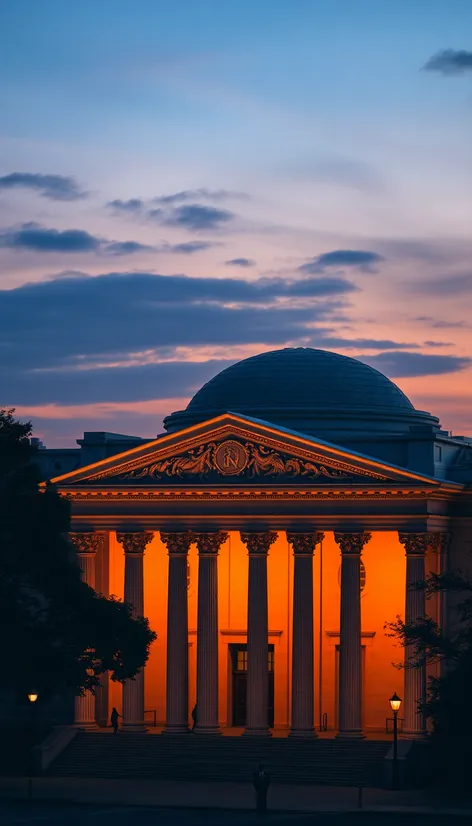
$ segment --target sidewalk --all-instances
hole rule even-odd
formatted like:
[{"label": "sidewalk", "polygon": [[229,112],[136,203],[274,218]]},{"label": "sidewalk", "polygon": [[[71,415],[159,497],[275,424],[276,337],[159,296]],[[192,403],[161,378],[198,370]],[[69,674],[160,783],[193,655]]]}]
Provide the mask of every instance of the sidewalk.
[{"label": "sidewalk", "polygon": [[[123,779],[99,779],[39,777],[33,779],[33,796],[35,800],[74,801],[82,803],[185,808],[229,809],[254,810],[254,793],[251,784]],[[355,788],[297,785],[272,785],[269,794],[269,806],[271,810],[297,812],[346,812],[359,811],[359,790]],[[434,805],[426,792],[415,790],[394,791],[375,789],[362,789],[362,811],[421,813],[472,816],[472,809]],[[0,778],[0,800],[26,799],[28,783],[27,778]]]}]

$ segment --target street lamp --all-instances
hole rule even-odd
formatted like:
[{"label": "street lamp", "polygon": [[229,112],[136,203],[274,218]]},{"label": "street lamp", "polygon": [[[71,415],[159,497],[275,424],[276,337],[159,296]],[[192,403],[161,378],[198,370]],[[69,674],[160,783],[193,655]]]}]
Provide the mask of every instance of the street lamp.
[{"label": "street lamp", "polygon": [[38,692],[32,692],[27,695],[29,700],[32,712],[33,712],[31,722],[30,729],[31,742],[30,747],[28,781],[28,801],[32,801],[32,780],[34,772],[34,752],[36,728],[36,718],[34,712],[34,707],[39,697]]},{"label": "street lamp", "polygon": [[399,785],[398,766],[398,714],[402,701],[395,691],[395,693],[389,700],[393,715],[393,789],[398,789]]}]

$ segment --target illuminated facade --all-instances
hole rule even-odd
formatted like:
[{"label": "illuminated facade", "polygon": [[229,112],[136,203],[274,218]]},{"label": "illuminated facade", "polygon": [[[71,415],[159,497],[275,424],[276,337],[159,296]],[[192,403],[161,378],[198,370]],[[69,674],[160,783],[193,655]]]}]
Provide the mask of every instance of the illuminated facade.
[{"label": "illuminated facade", "polygon": [[[321,727],[351,738],[383,729],[389,712],[388,699],[396,690],[403,699],[401,714],[405,734],[422,735],[426,726],[416,701],[425,694],[427,675],[423,669],[400,671],[393,666],[405,655],[383,628],[399,614],[411,620],[428,612],[444,624],[449,621],[447,603],[437,600],[426,607],[423,593],[410,588],[429,571],[467,565],[466,552],[472,544],[472,443],[443,433],[436,418],[416,410],[396,386],[376,371],[350,358],[302,348],[272,352],[236,364],[206,384],[185,410],[167,417],[165,434],[152,441],[136,440],[124,451],[123,437],[84,434],[104,452],[95,462],[84,438],[80,443],[88,462],[52,480],[72,504],[72,535],[86,581],[102,592],[128,600],[158,634],[145,670],[122,687],[105,681],[97,697],[87,696],[76,700],[76,724],[85,727],[106,723],[112,706],[122,710],[124,727],[138,731],[155,720],[169,732],[187,732],[193,707],[197,704],[197,733],[213,733],[233,727],[256,736],[283,729],[296,736],[314,736]],[[43,451],[42,464],[60,460],[60,451]]]}]

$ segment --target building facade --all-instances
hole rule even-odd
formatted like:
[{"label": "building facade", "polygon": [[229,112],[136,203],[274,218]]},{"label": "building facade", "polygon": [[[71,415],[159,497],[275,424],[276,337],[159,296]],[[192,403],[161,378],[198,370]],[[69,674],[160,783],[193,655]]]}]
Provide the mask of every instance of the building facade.
[{"label": "building facade", "polygon": [[351,739],[383,729],[394,690],[403,698],[401,715],[406,736],[423,736],[427,725],[416,704],[425,695],[428,675],[423,668],[400,670],[396,667],[407,654],[384,628],[399,615],[412,620],[429,613],[444,626],[453,623],[453,603],[438,598],[428,602],[413,586],[430,572],[468,566],[472,542],[472,441],[445,433],[432,415],[416,410],[402,392],[382,374],[351,358],[306,348],[270,352],[247,359],[220,373],[196,394],[186,409],[165,419],[166,432],[152,441],[108,434],[85,434],[78,452],[39,450],[45,474],[72,503],[72,540],[86,580],[100,592],[130,601],[136,615],[146,615],[157,634],[145,670],[122,687],[105,680],[99,693],[76,699],[76,724],[86,728],[106,724],[112,705],[122,711],[124,728],[139,731],[155,721],[169,732],[187,732],[196,704],[196,733],[215,733],[232,728],[257,736],[281,729],[295,736],[315,736],[320,728]]}]

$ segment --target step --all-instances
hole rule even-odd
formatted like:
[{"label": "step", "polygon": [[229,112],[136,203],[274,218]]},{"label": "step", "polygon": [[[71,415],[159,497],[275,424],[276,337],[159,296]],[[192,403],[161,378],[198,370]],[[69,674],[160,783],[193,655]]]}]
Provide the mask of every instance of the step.
[{"label": "step", "polygon": [[79,732],[74,740],[52,766],[49,773],[55,776],[70,776],[116,778],[147,778],[234,781],[243,782],[248,780],[259,763],[263,763],[275,782],[345,785],[376,785],[381,777],[383,760],[390,747],[389,741],[345,741],[330,739],[297,740],[290,738],[249,739],[242,737],[207,737],[200,735],[177,736],[122,732],[115,736],[109,733]]}]

